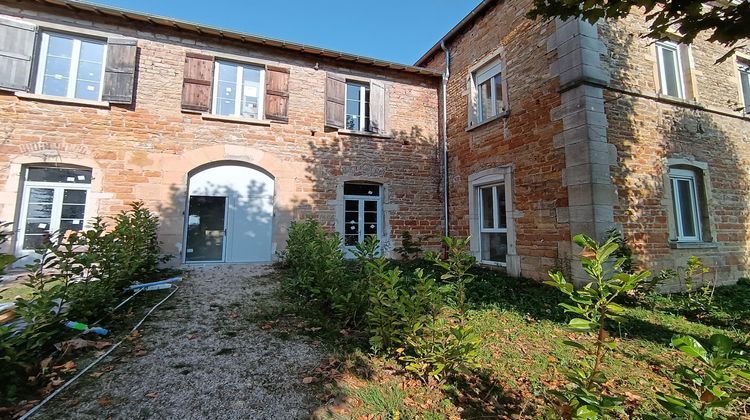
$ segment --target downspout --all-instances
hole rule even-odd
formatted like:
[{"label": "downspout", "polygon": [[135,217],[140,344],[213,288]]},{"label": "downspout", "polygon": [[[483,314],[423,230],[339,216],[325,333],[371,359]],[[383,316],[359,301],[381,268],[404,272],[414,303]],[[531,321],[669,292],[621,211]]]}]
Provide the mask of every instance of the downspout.
[{"label": "downspout", "polygon": [[449,174],[448,153],[448,145],[447,122],[448,117],[447,110],[447,92],[448,80],[450,76],[450,51],[442,40],[440,46],[445,53],[445,68],[442,77],[441,102],[442,109],[443,165],[443,182],[444,220],[445,226],[444,233],[445,237],[450,235],[449,212],[449,183],[448,178]]}]

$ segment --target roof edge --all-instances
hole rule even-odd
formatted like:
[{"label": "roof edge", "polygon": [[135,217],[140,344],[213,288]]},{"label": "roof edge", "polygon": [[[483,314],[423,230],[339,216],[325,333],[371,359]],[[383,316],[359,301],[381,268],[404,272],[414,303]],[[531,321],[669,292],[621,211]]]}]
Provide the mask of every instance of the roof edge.
[{"label": "roof edge", "polygon": [[441,44],[445,42],[449,42],[452,38],[466,26],[473,22],[475,18],[496,2],[496,0],[484,0],[478,5],[457,24],[445,35],[431,48],[415,62],[414,66],[421,68],[425,61],[437,52],[441,48]]},{"label": "roof edge", "polygon": [[70,10],[92,12],[98,15],[105,15],[169,28],[186,30],[200,35],[237,40],[242,42],[255,44],[310,54],[341,61],[375,66],[401,72],[430,76],[438,76],[442,74],[434,70],[413,65],[402,64],[318,47],[275,39],[196,23],[109,6],[81,0],[36,0],[32,2]]}]

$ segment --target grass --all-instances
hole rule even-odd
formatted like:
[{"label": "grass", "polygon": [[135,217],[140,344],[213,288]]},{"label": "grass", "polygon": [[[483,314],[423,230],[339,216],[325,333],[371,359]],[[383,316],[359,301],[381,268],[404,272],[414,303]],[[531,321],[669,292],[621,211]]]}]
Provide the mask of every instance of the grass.
[{"label": "grass", "polygon": [[[476,280],[470,284],[467,293],[471,306],[469,321],[482,338],[480,354],[481,367],[474,375],[454,378],[442,385],[427,385],[411,377],[393,362],[370,354],[366,335],[341,329],[309,302],[291,304],[286,309],[273,311],[292,313],[314,327],[300,332],[320,339],[340,362],[330,379],[329,392],[333,397],[316,416],[324,418],[447,418],[467,417],[534,418],[549,414],[553,401],[549,391],[566,386],[563,370],[580,360],[580,353],[562,342],[582,337],[565,329],[567,316],[558,305],[564,297],[557,290],[532,280],[509,278],[495,270],[475,269]],[[692,364],[692,360],[669,346],[674,335],[689,334],[704,342],[714,333],[724,333],[746,350],[750,343],[750,284],[743,282],[716,290],[714,309],[699,317],[684,314],[681,296],[647,296],[627,303],[626,322],[608,327],[618,346],[607,358],[604,371],[609,381],[604,385],[609,393],[624,397],[627,414],[635,417],[660,410],[655,399],[657,391],[669,391],[670,383],[668,377],[680,363]],[[432,271],[427,262],[399,263],[404,272],[419,267]],[[750,407],[737,405],[731,408],[737,417],[747,416]]]}]

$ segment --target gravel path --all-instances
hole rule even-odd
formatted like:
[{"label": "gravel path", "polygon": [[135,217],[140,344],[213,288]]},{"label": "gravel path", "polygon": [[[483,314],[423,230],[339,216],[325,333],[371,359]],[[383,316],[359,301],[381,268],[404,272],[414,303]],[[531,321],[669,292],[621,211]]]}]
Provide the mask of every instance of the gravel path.
[{"label": "gravel path", "polygon": [[302,378],[319,364],[324,355],[314,342],[301,337],[280,338],[247,319],[256,305],[273,305],[273,292],[278,286],[278,282],[267,276],[272,269],[262,266],[223,266],[193,268],[176,294],[153,314],[142,327],[140,338],[118,349],[100,365],[47,405],[35,418],[57,419],[64,418],[87,419],[117,418],[138,419],[279,419],[308,417],[318,403],[314,399],[314,386],[302,384]]}]

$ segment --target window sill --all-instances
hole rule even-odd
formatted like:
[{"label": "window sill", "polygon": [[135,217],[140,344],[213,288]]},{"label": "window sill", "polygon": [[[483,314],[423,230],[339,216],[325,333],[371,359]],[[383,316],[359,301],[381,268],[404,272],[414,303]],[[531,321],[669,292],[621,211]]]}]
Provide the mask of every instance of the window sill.
[{"label": "window sill", "polygon": [[502,118],[507,118],[510,114],[510,110],[506,110],[499,114],[486,120],[471,126],[467,127],[464,131],[469,132],[484,126]]},{"label": "window sill", "polygon": [[82,99],[55,96],[38,94],[19,91],[20,92],[15,92],[15,96],[21,99],[63,104],[84,106],[107,109],[110,108],[110,103],[106,101],[98,101]]},{"label": "window sill", "polygon": [[271,120],[264,120],[230,116],[219,115],[204,113],[200,113],[202,120],[229,122],[261,126],[271,126]]},{"label": "window sill", "polygon": [[350,130],[338,129],[336,133],[350,136],[354,136],[369,137],[387,139],[391,139],[394,137],[390,135],[385,135],[377,133],[361,131]]},{"label": "window sill", "polygon": [[669,241],[669,247],[672,249],[711,249],[718,248],[719,244],[716,242],[698,242],[676,241]]},{"label": "window sill", "polygon": [[699,108],[705,108],[702,104],[693,99],[687,99],[674,96],[668,95],[659,92],[655,95],[657,99],[662,102],[681,105],[686,105]]}]

